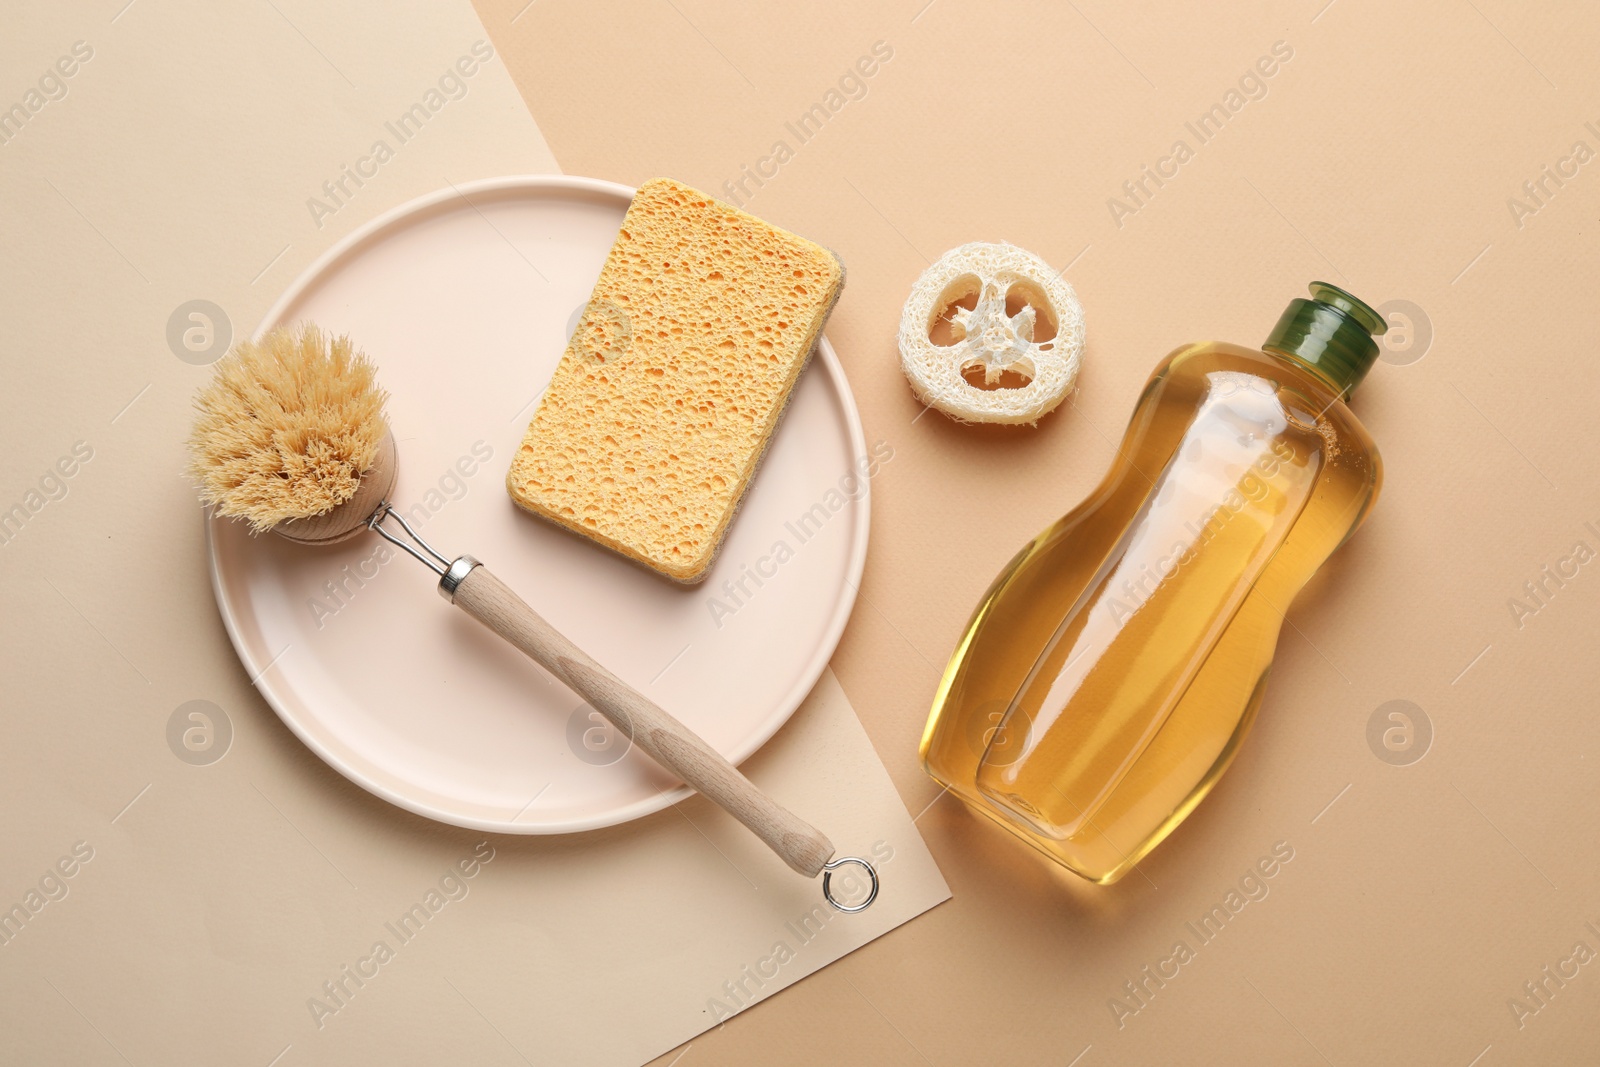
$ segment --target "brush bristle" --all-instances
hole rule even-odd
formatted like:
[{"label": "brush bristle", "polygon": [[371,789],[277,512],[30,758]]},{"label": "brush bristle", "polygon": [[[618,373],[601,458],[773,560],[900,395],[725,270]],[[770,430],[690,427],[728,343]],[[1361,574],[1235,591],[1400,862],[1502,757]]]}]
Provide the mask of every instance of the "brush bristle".
[{"label": "brush bristle", "polygon": [[345,337],[328,338],[314,324],[305,323],[297,330],[280,326],[258,343],[240,342],[217,364],[215,379],[196,398],[197,419],[189,442],[190,468],[202,499],[218,515],[245,519],[258,534],[284,521],[321,515],[352,498],[363,474],[371,468],[387,427],[381,412],[386,395],[377,385],[374,364]]}]

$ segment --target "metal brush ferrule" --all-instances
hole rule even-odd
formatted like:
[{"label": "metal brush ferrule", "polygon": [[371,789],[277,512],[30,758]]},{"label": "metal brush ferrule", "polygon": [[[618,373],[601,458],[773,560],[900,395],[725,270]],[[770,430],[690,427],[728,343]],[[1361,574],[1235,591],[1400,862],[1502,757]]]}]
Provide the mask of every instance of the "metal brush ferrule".
[{"label": "metal brush ferrule", "polygon": [[480,565],[479,561],[469,555],[463,555],[452,562],[441,578],[437,588],[441,596],[453,603],[456,592],[461,583],[472,570]]}]

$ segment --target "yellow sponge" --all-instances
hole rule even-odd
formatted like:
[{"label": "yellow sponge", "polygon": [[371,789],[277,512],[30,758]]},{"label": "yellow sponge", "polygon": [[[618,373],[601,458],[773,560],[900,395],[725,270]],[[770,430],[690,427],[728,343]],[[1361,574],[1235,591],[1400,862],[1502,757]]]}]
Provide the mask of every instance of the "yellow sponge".
[{"label": "yellow sponge", "polygon": [[656,178],[639,188],[582,317],[517,452],[507,477],[508,492],[520,507],[593,539],[681,583],[704,579],[843,283],[843,268],[831,252],[672,180]]}]

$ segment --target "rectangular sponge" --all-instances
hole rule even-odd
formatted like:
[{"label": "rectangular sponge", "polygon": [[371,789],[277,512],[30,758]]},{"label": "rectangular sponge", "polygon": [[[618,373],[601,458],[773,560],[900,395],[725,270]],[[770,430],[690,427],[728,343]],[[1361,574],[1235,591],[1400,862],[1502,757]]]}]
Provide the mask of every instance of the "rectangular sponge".
[{"label": "rectangular sponge", "polygon": [[843,267],[830,251],[669,179],[654,179],[639,188],[572,339],[512,461],[506,486],[517,505],[629,557],[681,583],[704,579],[840,290]]}]

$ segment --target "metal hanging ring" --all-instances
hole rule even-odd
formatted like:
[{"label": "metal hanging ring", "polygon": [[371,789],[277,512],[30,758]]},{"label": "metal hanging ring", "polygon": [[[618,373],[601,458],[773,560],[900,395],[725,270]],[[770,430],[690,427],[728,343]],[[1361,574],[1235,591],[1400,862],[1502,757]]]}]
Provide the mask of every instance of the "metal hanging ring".
[{"label": "metal hanging ring", "polygon": [[[873,903],[879,891],[879,877],[873,866],[866,860],[855,857],[843,857],[823,864],[822,892],[826,901],[838,911],[848,913],[862,912]],[[850,905],[842,903],[831,892],[831,878],[833,873],[841,867],[849,864],[858,865],[865,871],[870,881],[870,887],[866,898],[858,904]]]}]

